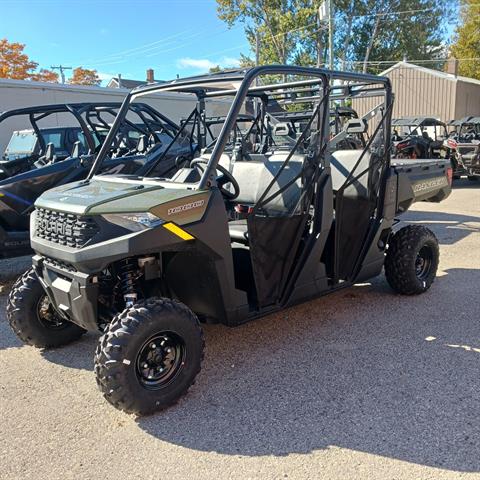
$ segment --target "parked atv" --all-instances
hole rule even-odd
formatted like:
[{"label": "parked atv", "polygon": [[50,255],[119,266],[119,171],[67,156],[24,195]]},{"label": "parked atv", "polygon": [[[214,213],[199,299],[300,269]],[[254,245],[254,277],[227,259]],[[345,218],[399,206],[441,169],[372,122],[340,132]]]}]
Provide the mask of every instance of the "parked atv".
[{"label": "parked atv", "polygon": [[[93,163],[94,153],[98,151],[110,129],[110,125],[122,104],[90,103],[86,104],[68,104],[33,107],[6,112],[0,116],[0,122],[15,115],[28,115],[41,147],[31,155],[4,162],[4,172],[13,172],[12,162],[24,171],[0,181],[0,257],[5,258],[31,253],[29,235],[30,214],[38,196],[48,189],[71,182],[84,179],[87,175]],[[108,157],[102,167],[102,172],[132,174],[145,172],[151,168],[156,173],[164,175],[175,171],[177,157],[191,158],[196,147],[187,136],[177,136],[179,129],[177,125],[149,106],[144,104],[131,105],[107,152]],[[63,160],[57,157],[53,143],[44,144],[44,137],[38,125],[38,121],[50,115],[71,113],[80,126],[63,131],[75,132],[76,138],[70,156]]]},{"label": "parked atv", "polygon": [[[32,129],[17,130],[13,132],[0,162],[0,180],[29,170],[42,155],[46,150],[47,145],[52,144],[53,148],[51,153],[57,162],[67,158],[73,150],[76,142],[83,140],[81,133],[81,128],[77,127],[51,127],[38,129],[39,135]],[[82,147],[87,146],[82,143]]]},{"label": "parked atv", "polygon": [[447,148],[454,167],[454,178],[460,178],[461,175],[467,175],[468,179],[474,181],[480,179],[480,117],[469,116],[461,119],[449,122],[452,130],[445,142],[445,147]]},{"label": "parked atv", "polygon": [[434,118],[426,117],[405,117],[392,120],[392,140],[393,144],[392,157],[397,158],[412,159],[445,158],[445,154],[444,141],[447,137],[446,125],[442,122]]},{"label": "parked atv", "polygon": [[[389,78],[292,66],[263,66],[250,69],[224,72],[140,87],[129,93],[86,179],[49,190],[39,197],[31,216],[32,227],[33,267],[15,283],[8,302],[7,315],[14,332],[26,343],[42,348],[57,347],[73,342],[89,330],[102,332],[95,355],[95,374],[99,388],[107,400],[118,409],[145,415],[170,406],[186,393],[199,372],[204,353],[202,321],[234,326],[378,276],[384,267],[387,281],[396,292],[407,295],[421,294],[431,288],[438,267],[439,249],[435,235],[422,225],[410,225],[392,233],[397,217],[418,200],[440,201],[450,193],[449,162],[441,159],[391,164],[389,150],[393,99]],[[170,177],[116,174],[100,175],[125,113],[140,97],[159,92],[195,92],[199,102],[192,115],[202,118],[205,99],[222,98],[232,103],[219,136]],[[316,87],[323,95],[313,100],[305,100],[304,110],[310,109],[310,115],[298,139],[270,145],[265,102],[289,91],[293,97],[306,86]],[[336,135],[330,128],[329,109],[332,98],[348,101],[372,92],[372,85],[378,93],[378,104],[366,118],[349,120]],[[230,140],[246,101],[256,103],[258,126],[251,141],[252,130],[243,128],[235,142]],[[364,136],[362,148],[338,148],[349,135]],[[204,144],[205,123],[202,119],[197,129],[200,144]],[[271,83],[274,77],[286,83]]]}]

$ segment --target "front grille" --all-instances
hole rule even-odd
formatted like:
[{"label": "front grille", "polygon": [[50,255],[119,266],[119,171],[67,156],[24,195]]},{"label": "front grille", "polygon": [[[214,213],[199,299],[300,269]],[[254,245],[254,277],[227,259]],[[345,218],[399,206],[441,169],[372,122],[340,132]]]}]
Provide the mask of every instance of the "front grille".
[{"label": "front grille", "polygon": [[92,217],[87,217],[69,213],[58,212],[39,208],[36,212],[35,235],[39,238],[62,245],[75,248],[82,248],[92,239],[99,230],[98,226]]},{"label": "front grille", "polygon": [[58,268],[58,269],[73,273],[77,272],[77,269],[72,265],[68,263],[55,259],[48,257],[44,257],[44,263],[47,265]]}]

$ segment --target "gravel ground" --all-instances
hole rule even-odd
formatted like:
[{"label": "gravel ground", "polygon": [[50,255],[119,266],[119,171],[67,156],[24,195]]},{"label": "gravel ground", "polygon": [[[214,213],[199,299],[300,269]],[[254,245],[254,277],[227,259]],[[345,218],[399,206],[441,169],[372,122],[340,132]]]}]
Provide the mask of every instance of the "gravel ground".
[{"label": "gravel ground", "polygon": [[427,224],[437,235],[441,244],[440,272],[429,293],[408,299],[391,293],[383,276],[374,280],[232,330],[216,325],[205,328],[207,350],[204,367],[189,395],[164,413],[142,419],[126,415],[108,405],[96,390],[91,361],[97,338],[91,334],[69,347],[43,352],[21,344],[6,325],[4,310],[6,296],[14,278],[29,266],[29,258],[1,262],[0,337],[0,479],[26,479],[211,478],[414,479],[480,478],[480,387],[479,383],[480,343],[478,287],[480,283],[480,185],[461,180],[450,198],[440,204],[417,204],[405,220]]}]

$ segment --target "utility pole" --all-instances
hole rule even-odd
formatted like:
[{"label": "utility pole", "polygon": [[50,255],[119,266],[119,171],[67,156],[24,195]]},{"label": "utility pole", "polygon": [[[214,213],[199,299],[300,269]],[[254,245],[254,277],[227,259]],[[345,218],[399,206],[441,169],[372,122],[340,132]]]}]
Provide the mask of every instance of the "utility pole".
[{"label": "utility pole", "polygon": [[323,7],[319,7],[318,18],[317,44],[317,68],[321,68],[323,62],[322,53],[323,55],[323,50],[322,33],[323,35],[322,26],[322,13],[321,8]]},{"label": "utility pole", "polygon": [[329,9],[328,7],[329,15],[328,21],[329,25],[329,67],[332,71],[333,67],[333,7],[333,0],[328,0],[329,4]]},{"label": "utility pole", "polygon": [[72,70],[72,67],[67,67],[60,65],[58,66],[51,66],[51,69],[54,70],[59,70],[60,72],[62,83],[63,84],[65,84],[65,76],[64,71],[67,70]]}]

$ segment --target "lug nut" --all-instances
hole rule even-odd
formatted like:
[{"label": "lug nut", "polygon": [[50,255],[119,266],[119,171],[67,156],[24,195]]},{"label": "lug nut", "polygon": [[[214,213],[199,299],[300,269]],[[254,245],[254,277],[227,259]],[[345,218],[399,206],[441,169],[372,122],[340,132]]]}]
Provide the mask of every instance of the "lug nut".
[{"label": "lug nut", "polygon": [[148,364],[144,364],[144,368],[148,368]]},{"label": "lug nut", "polygon": [[154,343],[153,343],[150,345],[152,349],[155,349],[156,348],[156,344]]}]

